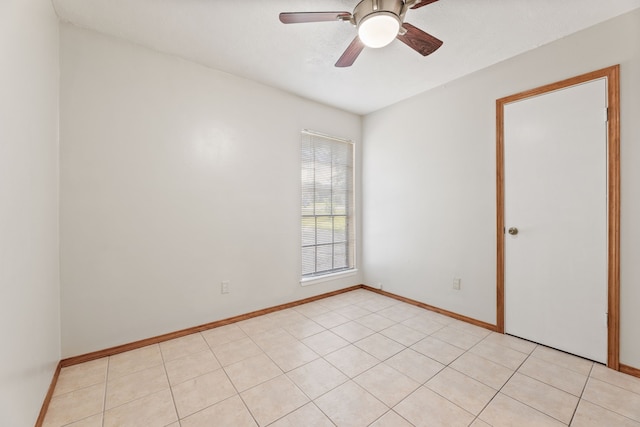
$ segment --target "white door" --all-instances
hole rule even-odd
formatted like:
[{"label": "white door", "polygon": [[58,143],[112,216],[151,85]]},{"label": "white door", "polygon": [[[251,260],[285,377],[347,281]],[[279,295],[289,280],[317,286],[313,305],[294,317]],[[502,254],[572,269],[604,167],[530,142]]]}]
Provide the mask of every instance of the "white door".
[{"label": "white door", "polygon": [[607,168],[606,78],[593,81],[507,104],[504,109],[504,132],[505,250],[505,329],[507,333],[603,363],[607,362]]}]

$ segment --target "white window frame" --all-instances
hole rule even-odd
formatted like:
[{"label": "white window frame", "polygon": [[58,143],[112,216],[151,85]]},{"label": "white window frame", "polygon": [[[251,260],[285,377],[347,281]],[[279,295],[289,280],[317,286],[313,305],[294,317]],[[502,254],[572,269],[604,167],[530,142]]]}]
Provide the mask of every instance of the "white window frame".
[{"label": "white window frame", "polygon": [[[351,276],[357,274],[356,261],[355,182],[355,144],[350,140],[335,137],[304,129],[301,135],[301,201],[300,205],[301,213],[300,219],[301,223],[301,264],[300,284],[304,286]],[[323,141],[329,144],[348,144],[350,151],[350,171],[348,184],[345,214],[335,214],[333,203],[333,179],[331,186],[332,201],[331,212],[316,213],[315,201],[316,197],[315,182],[315,172],[319,166],[313,161],[314,179],[314,188],[312,192],[314,199],[313,214],[309,214],[308,205],[305,210],[305,201],[309,195],[309,189],[305,182],[309,183],[309,177],[305,175],[304,143],[322,143]],[[322,271],[317,271],[318,254],[316,249],[320,246],[332,246],[332,262],[335,262],[335,247],[343,242],[335,240],[335,217],[344,217],[346,230],[346,266]],[[332,235],[330,243],[318,243],[318,233],[317,220],[319,218],[332,218]],[[305,274],[304,261],[309,258],[303,253],[311,247],[315,248],[314,254],[315,272]],[[315,218],[314,235],[314,243],[305,242],[308,238],[308,223],[305,231],[305,219]],[[333,161],[331,165],[332,169],[331,175],[333,178]]]}]

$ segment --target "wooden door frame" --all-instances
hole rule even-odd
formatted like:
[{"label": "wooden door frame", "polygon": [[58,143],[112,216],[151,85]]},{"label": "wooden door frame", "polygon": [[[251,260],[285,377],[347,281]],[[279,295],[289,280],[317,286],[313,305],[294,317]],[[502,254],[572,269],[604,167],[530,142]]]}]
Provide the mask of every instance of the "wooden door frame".
[{"label": "wooden door frame", "polygon": [[496,137],[497,223],[496,233],[497,251],[497,331],[504,334],[505,309],[504,304],[505,257],[504,190],[504,108],[506,104],[603,78],[607,79],[608,122],[607,137],[607,169],[608,215],[607,234],[608,256],[608,311],[607,366],[619,371],[620,293],[620,129],[619,64],[609,67],[550,84],[502,98],[496,101]]}]

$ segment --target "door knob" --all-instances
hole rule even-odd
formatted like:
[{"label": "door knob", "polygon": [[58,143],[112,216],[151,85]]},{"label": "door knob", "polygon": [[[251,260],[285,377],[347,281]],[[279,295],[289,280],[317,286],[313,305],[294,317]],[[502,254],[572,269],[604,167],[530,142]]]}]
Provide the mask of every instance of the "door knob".
[{"label": "door knob", "polygon": [[515,227],[511,227],[508,229],[508,233],[511,235],[517,235],[518,233],[518,229]]}]

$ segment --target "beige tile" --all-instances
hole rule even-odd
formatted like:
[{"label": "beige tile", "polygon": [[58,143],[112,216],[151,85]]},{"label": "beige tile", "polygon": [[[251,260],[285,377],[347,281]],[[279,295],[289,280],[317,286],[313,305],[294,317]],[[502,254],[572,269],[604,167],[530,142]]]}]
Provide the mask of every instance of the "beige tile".
[{"label": "beige tile", "polygon": [[331,310],[329,308],[317,302],[309,303],[294,307],[293,310],[309,318],[312,318],[328,312]]},{"label": "beige tile", "polygon": [[419,315],[406,320],[401,323],[403,325],[411,328],[421,333],[426,335],[430,335],[439,330],[445,327],[445,325],[441,323],[435,321],[428,317],[423,315]]},{"label": "beige tile", "polygon": [[239,396],[235,395],[225,400],[208,407],[201,411],[187,417],[181,420],[181,427],[201,427],[205,426],[236,427],[253,427],[257,426],[253,418]]},{"label": "beige tile", "polygon": [[387,365],[383,364],[379,364],[359,375],[353,380],[358,384],[389,407],[392,407],[418,388],[421,384]]},{"label": "beige tile", "polygon": [[487,423],[483,421],[478,418],[469,426],[471,427],[492,427]]},{"label": "beige tile", "polygon": [[382,316],[376,313],[372,313],[368,315],[355,320],[357,322],[370,329],[374,331],[378,332],[391,326],[397,323],[392,320]]},{"label": "beige tile", "polygon": [[491,343],[490,342],[483,341],[470,349],[470,352],[480,356],[513,370],[517,369],[527,357],[526,353],[522,353],[500,345]]},{"label": "beige tile", "polygon": [[351,293],[345,293],[338,295],[332,296],[318,301],[328,306],[333,310],[335,310],[351,305],[357,304],[364,301],[364,299],[357,297]]},{"label": "beige tile", "polygon": [[601,427],[605,426],[628,427],[640,427],[640,422],[637,422],[584,400],[581,400],[572,421],[571,426],[574,427]]},{"label": "beige tile", "polygon": [[354,427],[367,426],[378,418],[389,409],[376,398],[352,381],[348,382],[327,393],[314,401],[317,405],[337,426]]},{"label": "beige tile", "polygon": [[529,357],[518,370],[519,373],[529,376],[552,386],[579,397],[582,393],[588,377],[573,371],[535,357]]},{"label": "beige tile", "polygon": [[361,307],[366,309],[372,312],[376,312],[397,304],[400,303],[399,302],[390,298],[384,297],[378,298],[371,298],[367,300],[357,304]]},{"label": "beige tile", "polygon": [[568,425],[576,407],[579,399],[577,397],[522,374],[516,373],[501,390],[502,393],[519,401]]},{"label": "beige tile", "polygon": [[230,342],[239,340],[247,337],[243,330],[235,324],[229,324],[201,332],[201,334],[211,348],[219,346]]},{"label": "beige tile", "polygon": [[53,396],[66,393],[95,384],[104,383],[106,380],[108,358],[103,358],[63,368],[62,368],[55,387]]},{"label": "beige tile", "polygon": [[265,352],[272,349],[290,345],[298,342],[298,340],[282,328],[277,328],[256,335],[252,337],[252,340]]},{"label": "beige tile", "polygon": [[512,376],[514,371],[501,365],[469,352],[466,352],[453,362],[450,366],[460,372],[497,390],[499,390],[508,380]]},{"label": "beige tile", "polygon": [[349,379],[343,373],[323,359],[318,359],[309,363],[287,373],[287,375],[304,393],[312,399],[316,398],[330,390],[347,381]]},{"label": "beige tile", "polygon": [[128,374],[155,366],[163,363],[161,352],[158,344],[152,345],[129,351],[109,357],[108,375],[108,379],[112,379],[116,377]]},{"label": "beige tile", "polygon": [[270,425],[270,427],[298,427],[302,426],[307,427],[334,427],[334,424],[312,403],[307,403],[307,404]]},{"label": "beige tile", "polygon": [[65,427],[103,427],[103,412],[98,414],[67,425]]},{"label": "beige tile", "polygon": [[338,295],[330,297],[324,298],[318,301],[318,303],[323,305],[327,307],[333,311],[335,310],[352,304],[349,298],[347,298],[343,295]]},{"label": "beige tile", "polygon": [[536,357],[574,371],[582,375],[589,375],[589,374],[594,363],[588,360],[557,350],[539,345],[535,349],[531,354],[534,357]]},{"label": "beige tile", "polygon": [[223,367],[263,353],[263,351],[249,338],[239,339],[213,348],[212,349],[216,357]]},{"label": "beige tile", "polygon": [[331,329],[332,332],[348,341],[352,343],[360,340],[374,333],[372,330],[354,321],[351,321],[344,324],[335,327]]},{"label": "beige tile", "polygon": [[323,356],[348,345],[349,345],[349,342],[330,331],[326,330],[325,331],[303,339],[302,342],[318,354]]},{"label": "beige tile", "polygon": [[270,313],[265,316],[275,321],[276,327],[283,328],[283,329],[287,326],[295,324],[302,321],[308,320],[306,317],[292,309],[284,309],[286,310],[281,310]]},{"label": "beige tile", "polygon": [[360,349],[352,345],[350,345],[325,356],[325,360],[326,360],[345,374],[351,378],[356,376],[368,369],[379,363],[379,360]]},{"label": "beige tile", "polygon": [[385,360],[405,349],[406,347],[380,334],[376,333],[356,342],[355,345],[375,357],[380,360]]},{"label": "beige tile", "polygon": [[501,393],[498,393],[481,414],[479,418],[494,427],[560,427],[565,425],[557,420],[546,415],[524,404]]},{"label": "beige tile", "polygon": [[44,422],[44,427],[65,425],[72,422],[78,421],[97,414],[103,411],[105,387],[104,383],[91,386],[55,396],[51,399]]},{"label": "beige tile", "polygon": [[264,426],[292,412],[307,403],[309,400],[299,388],[284,375],[282,375],[241,393],[241,396],[248,408],[260,426]]},{"label": "beige tile", "polygon": [[279,366],[282,371],[287,372],[318,358],[319,356],[308,347],[297,340],[296,342],[291,344],[270,350],[267,353],[270,358]]},{"label": "beige tile", "polygon": [[427,337],[410,347],[411,348],[437,361],[446,365],[450,363],[464,353],[464,350],[440,340],[432,337]]},{"label": "beige tile", "polygon": [[389,411],[381,417],[369,426],[371,427],[413,427],[411,423],[406,420],[393,411]]},{"label": "beige tile", "polygon": [[141,426],[150,427],[164,427],[178,420],[170,391],[171,390],[167,389],[141,398],[104,412],[104,427],[137,427]]},{"label": "beige tile", "polygon": [[483,338],[476,335],[473,335],[466,332],[459,328],[449,325],[435,332],[431,336],[453,345],[460,348],[467,350],[483,339]]},{"label": "beige tile", "polygon": [[423,313],[423,310],[412,305],[400,302],[400,303],[394,305],[385,309],[378,311],[378,314],[388,318],[397,322],[402,322],[407,320],[415,316]]},{"label": "beige tile", "polygon": [[460,320],[455,319],[448,325],[467,333],[483,339],[489,336],[492,332],[491,330]]},{"label": "beige tile", "polygon": [[428,380],[444,368],[444,365],[411,349],[407,349],[386,360],[384,363],[390,366],[421,384]]},{"label": "beige tile", "polygon": [[436,393],[423,386],[422,386],[397,405],[394,409],[397,413],[417,427],[427,426],[432,427],[458,427],[467,426],[473,421],[474,416]]},{"label": "beige tile", "polygon": [[309,319],[304,319],[294,324],[288,325],[283,328],[297,339],[301,340],[305,338],[319,333],[325,331],[325,328],[313,321]]},{"label": "beige tile", "polygon": [[410,346],[425,338],[426,336],[425,334],[410,327],[403,324],[396,324],[379,332],[381,334],[401,344],[406,346]]},{"label": "beige tile", "polygon": [[211,405],[215,404],[236,394],[236,391],[223,370],[219,370],[211,372],[184,382],[172,387],[173,397],[180,418],[184,418]]},{"label": "beige tile", "polygon": [[512,336],[495,332],[491,332],[489,336],[486,337],[484,341],[510,348],[514,350],[518,351],[522,353],[529,354],[536,348],[537,344]]},{"label": "beige tile", "polygon": [[193,334],[160,343],[160,347],[163,357],[165,363],[172,360],[209,349],[209,347],[200,333]]},{"label": "beige tile", "polygon": [[352,291],[351,292],[350,290],[349,295],[354,295],[354,301],[351,303],[358,304],[367,301],[372,298],[378,297],[379,295],[370,291],[366,289],[357,289]]},{"label": "beige tile", "polygon": [[349,305],[335,310],[333,311],[351,320],[354,320],[365,316],[371,314],[371,311],[363,308],[356,305]]},{"label": "beige tile", "polygon": [[165,365],[169,381],[172,386],[188,380],[218,369],[221,367],[211,350],[207,350],[179,358],[166,363]]},{"label": "beige tile", "polygon": [[232,382],[239,391],[243,391],[268,380],[277,377],[283,373],[281,369],[268,357],[264,354],[260,354],[230,365],[224,368]]},{"label": "beige tile", "polygon": [[242,321],[236,323],[236,325],[242,329],[245,333],[251,337],[256,335],[278,327],[277,321],[264,316],[257,317]]},{"label": "beige tile", "polygon": [[328,312],[312,317],[311,319],[325,328],[329,329],[348,322],[351,320],[337,313],[333,312]]},{"label": "beige tile", "polygon": [[640,395],[640,378],[634,377],[611,369],[603,365],[595,363],[591,372],[591,377],[608,383]]},{"label": "beige tile", "polygon": [[417,317],[434,321],[443,325],[448,325],[456,321],[456,319],[425,309],[420,313]]},{"label": "beige tile", "polygon": [[469,377],[451,368],[447,367],[427,382],[425,386],[474,415],[478,415],[487,404],[495,395],[497,391],[484,384]]},{"label": "beige tile", "polygon": [[105,403],[105,409],[107,410],[170,387],[167,378],[164,366],[160,365],[110,380],[107,382]]},{"label": "beige tile", "polygon": [[589,378],[582,397],[583,399],[624,416],[640,422],[640,395],[633,393],[621,388],[594,378]]}]

